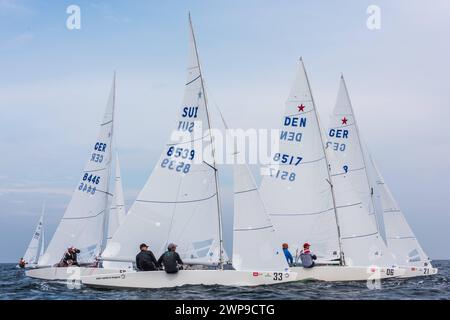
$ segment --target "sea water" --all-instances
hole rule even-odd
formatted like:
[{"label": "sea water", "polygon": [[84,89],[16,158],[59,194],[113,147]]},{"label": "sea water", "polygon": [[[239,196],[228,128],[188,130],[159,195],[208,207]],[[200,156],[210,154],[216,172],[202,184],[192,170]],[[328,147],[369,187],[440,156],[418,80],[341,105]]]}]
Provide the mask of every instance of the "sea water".
[{"label": "sea water", "polygon": [[439,273],[433,276],[405,279],[395,279],[382,280],[379,286],[368,285],[364,282],[350,282],[330,283],[315,281],[297,282],[268,286],[252,287],[192,286],[188,286],[166,289],[138,289],[134,290],[116,289],[94,289],[69,285],[65,281],[55,282],[33,279],[26,277],[24,271],[16,268],[14,264],[0,264],[0,299],[4,300],[13,299],[43,299],[47,300],[68,299],[81,299],[85,300],[106,299],[130,300],[137,299],[174,299],[178,300],[201,299],[219,300],[224,299],[276,299],[282,300],[305,299],[409,299],[450,299],[450,260],[440,260],[432,262],[434,266],[439,268]]}]

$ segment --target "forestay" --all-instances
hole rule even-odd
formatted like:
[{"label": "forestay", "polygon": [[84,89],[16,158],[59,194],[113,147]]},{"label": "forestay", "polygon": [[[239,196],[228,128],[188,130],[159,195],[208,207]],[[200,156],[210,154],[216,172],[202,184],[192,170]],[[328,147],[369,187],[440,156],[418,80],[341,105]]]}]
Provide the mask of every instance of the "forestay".
[{"label": "forestay", "polygon": [[268,212],[277,232],[279,248],[286,241],[294,252],[301,250],[303,242],[310,242],[315,253],[321,261],[340,261],[340,251],[339,236],[326,157],[317,113],[302,60],[300,62],[299,69],[287,101],[281,123],[280,138],[280,150],[273,152],[273,160],[262,180],[260,191]]},{"label": "forestay", "polygon": [[115,76],[106,109],[97,139],[92,143],[92,150],[70,202],[45,253],[38,263],[43,266],[52,265],[59,262],[68,247],[74,246],[81,250],[79,257],[79,263],[85,263],[93,262],[96,256],[100,254],[106,239],[106,224],[109,206],[108,207],[109,184],[111,157],[111,148],[113,133],[113,127],[115,103]]},{"label": "forestay", "polygon": [[233,251],[233,267],[237,270],[249,270],[270,271],[285,270],[288,266],[285,258],[276,238],[275,230],[265,208],[255,183],[247,165],[243,164],[236,164],[234,167],[234,216]]},{"label": "forestay", "polygon": [[386,184],[379,170],[372,157],[371,158],[371,162],[375,171],[377,178],[376,182],[379,193],[384,219],[386,234],[388,248],[393,254],[396,259],[397,264],[401,266],[406,266],[408,265],[422,267],[422,266],[431,267],[431,262],[429,258],[422,248],[409,225],[403,213],[394,198],[390,190]]},{"label": "forestay", "polygon": [[140,243],[146,242],[157,257],[166,250],[168,243],[172,242],[178,245],[177,251],[185,262],[207,264],[218,264],[220,259],[220,228],[218,192],[214,162],[211,147],[209,153],[205,150],[205,156],[202,160],[203,149],[211,144],[210,127],[209,118],[193,32],[191,28],[189,48],[189,57],[185,90],[183,101],[178,110],[178,117],[171,136],[162,153],[147,182],[129,211],[123,224],[119,227],[102,255],[105,260],[134,261]]}]

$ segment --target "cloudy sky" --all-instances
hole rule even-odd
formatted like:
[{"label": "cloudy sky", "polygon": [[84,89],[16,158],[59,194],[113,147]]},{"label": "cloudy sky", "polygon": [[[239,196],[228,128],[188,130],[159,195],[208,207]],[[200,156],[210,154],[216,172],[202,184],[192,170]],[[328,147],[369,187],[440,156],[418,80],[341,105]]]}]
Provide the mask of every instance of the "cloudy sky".
[{"label": "cloudy sky", "polygon": [[[450,61],[450,2],[446,0],[422,1],[415,0],[291,1],[232,0],[200,1],[62,1],[0,0],[0,262],[14,262],[23,254],[39,216],[42,202],[47,201],[47,238],[53,233],[76,184],[101,121],[113,72],[117,69],[118,79],[116,140],[119,149],[127,204],[131,204],[148,177],[172,128],[183,93],[188,39],[187,14],[191,10],[196,30],[198,46],[211,104],[218,104],[231,127],[254,128],[275,128],[296,71],[299,56],[303,56],[322,121],[326,124],[337,94],[339,74],[344,73],[362,134],[413,229],[425,249],[433,259],[450,258],[450,215],[448,203],[450,188],[450,92],[449,87]],[[230,250],[232,212],[231,179],[227,178],[230,168],[225,168],[223,175],[226,241]],[[66,27],[67,7],[73,3],[81,7],[81,30],[70,30]],[[367,7],[377,5],[381,10],[381,29],[372,31],[367,26]]]}]

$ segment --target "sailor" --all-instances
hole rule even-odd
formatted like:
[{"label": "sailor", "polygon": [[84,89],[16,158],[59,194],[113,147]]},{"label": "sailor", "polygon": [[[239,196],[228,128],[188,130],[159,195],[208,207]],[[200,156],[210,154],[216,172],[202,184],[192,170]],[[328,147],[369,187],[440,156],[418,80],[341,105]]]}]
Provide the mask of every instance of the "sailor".
[{"label": "sailor", "polygon": [[303,267],[306,268],[310,268],[314,267],[315,264],[314,260],[318,259],[317,258],[310,250],[310,244],[306,242],[303,246],[303,250],[300,253],[300,257],[302,264]]},{"label": "sailor", "polygon": [[293,258],[291,254],[288,249],[289,247],[287,243],[283,243],[282,246],[283,251],[286,259],[290,267],[291,266],[293,265]]},{"label": "sailor", "polygon": [[168,273],[176,273],[181,269],[182,269],[183,262],[177,252],[175,252],[177,245],[170,243],[168,246],[168,251],[167,251],[163,254],[161,256],[158,261],[159,264],[164,266],[164,270]]},{"label": "sailor", "polygon": [[21,268],[25,268],[26,264],[27,264],[23,257],[19,260],[18,266]]},{"label": "sailor", "polygon": [[72,246],[73,247],[69,247],[65,253],[60,263],[59,262],[59,267],[78,266],[79,266],[77,259],[77,254],[80,253],[80,250]]},{"label": "sailor", "polygon": [[144,244],[143,242],[140,246],[140,251],[136,256],[136,266],[138,271],[153,271],[158,270],[159,266],[159,265],[152,251],[148,250],[148,245]]}]

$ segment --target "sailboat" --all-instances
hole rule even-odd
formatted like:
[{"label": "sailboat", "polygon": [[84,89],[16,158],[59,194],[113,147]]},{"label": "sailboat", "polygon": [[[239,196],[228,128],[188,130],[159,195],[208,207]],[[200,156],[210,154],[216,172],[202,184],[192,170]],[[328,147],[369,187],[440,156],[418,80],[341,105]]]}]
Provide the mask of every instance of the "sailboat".
[{"label": "sailboat", "polygon": [[421,246],[408,223],[403,213],[389,189],[372,157],[370,157],[371,162],[376,173],[376,184],[379,191],[379,196],[383,213],[387,243],[388,247],[395,256],[397,264],[407,271],[402,277],[412,277],[433,275],[438,273],[438,269],[433,267],[430,259]]},{"label": "sailboat", "polygon": [[[54,280],[75,279],[84,274],[95,274],[100,270],[96,266],[96,261],[106,244],[110,193],[109,189],[113,130],[115,103],[115,74],[112,87],[103,120],[100,126],[100,131],[95,141],[92,145],[92,151],[81,175],[70,202],[44,254],[39,261],[38,268],[27,271],[26,275],[35,278]],[[81,250],[77,261],[83,267],[56,267],[67,248],[73,246]]]},{"label": "sailboat", "polygon": [[[235,265],[235,270],[224,270],[223,266],[227,256],[223,248],[220,196],[218,174],[214,154],[214,145],[212,140],[210,118],[199,61],[192,23],[189,15],[190,37],[190,45],[185,94],[174,134],[166,145],[160,158],[146,184],[131,208],[124,222],[117,230],[102,255],[104,261],[133,262],[140,242],[148,243],[157,257],[165,251],[169,242],[174,242],[178,244],[177,250],[185,264],[191,265],[189,270],[181,270],[175,274],[168,274],[164,271],[146,271],[87,276],[81,278],[83,285],[98,287],[129,288],[160,288],[187,285],[208,285],[247,286],[264,285],[295,281],[296,274],[288,271],[286,261],[280,260],[279,266],[272,261],[271,250],[262,255],[263,260],[257,259],[254,264],[246,255],[247,246],[251,244],[255,248],[265,248],[258,241],[261,237],[244,236],[235,238],[233,257],[239,262]],[[239,172],[235,184],[238,207],[236,224],[235,234],[247,231],[249,236],[266,230],[251,232],[245,220],[246,209],[252,207],[247,199],[245,205],[240,197],[249,190],[256,190],[249,183],[248,176]],[[206,152],[203,143],[211,147]],[[262,221],[264,227],[271,227]],[[204,266],[201,270],[196,266]]]},{"label": "sailboat", "polygon": [[44,220],[45,204],[44,204],[40,218],[38,223],[36,227],[31,240],[23,257],[26,263],[26,268],[34,268],[37,266],[40,259],[43,254],[44,250],[45,243],[44,236]]},{"label": "sailboat", "polygon": [[[411,277],[435,272],[429,260],[418,243],[400,210],[384,182],[372,159],[368,161],[364,150],[362,141],[344,77],[341,75],[339,90],[336,103],[327,133],[327,141],[326,146],[328,151],[333,154],[336,161],[331,163],[331,170],[334,177],[346,178],[366,209],[369,214],[371,222],[368,226],[368,232],[381,239],[381,227],[384,222],[387,244],[387,248],[382,244],[384,251],[388,250],[393,264],[405,269],[405,274],[401,277]],[[381,204],[383,211],[383,219],[379,218],[376,211],[374,186],[380,191]],[[377,179],[376,186],[372,181],[369,169],[376,170]],[[415,260],[411,265],[410,260]],[[404,257],[410,254],[409,258]]]},{"label": "sailboat", "polygon": [[325,151],[320,123],[302,58],[300,60],[299,69],[285,107],[280,134],[280,148],[273,156],[272,163],[267,167],[260,186],[260,191],[270,217],[277,231],[279,246],[286,241],[297,257],[305,242],[312,244],[312,250],[318,257],[315,268],[307,269],[297,266],[290,269],[298,274],[298,279],[313,279],[327,281],[350,281],[376,279],[398,276],[403,271],[389,266],[387,257],[374,248],[383,244],[369,233],[366,226],[371,223],[364,216],[364,208],[345,179],[338,177],[332,177],[329,168],[329,154]]}]

